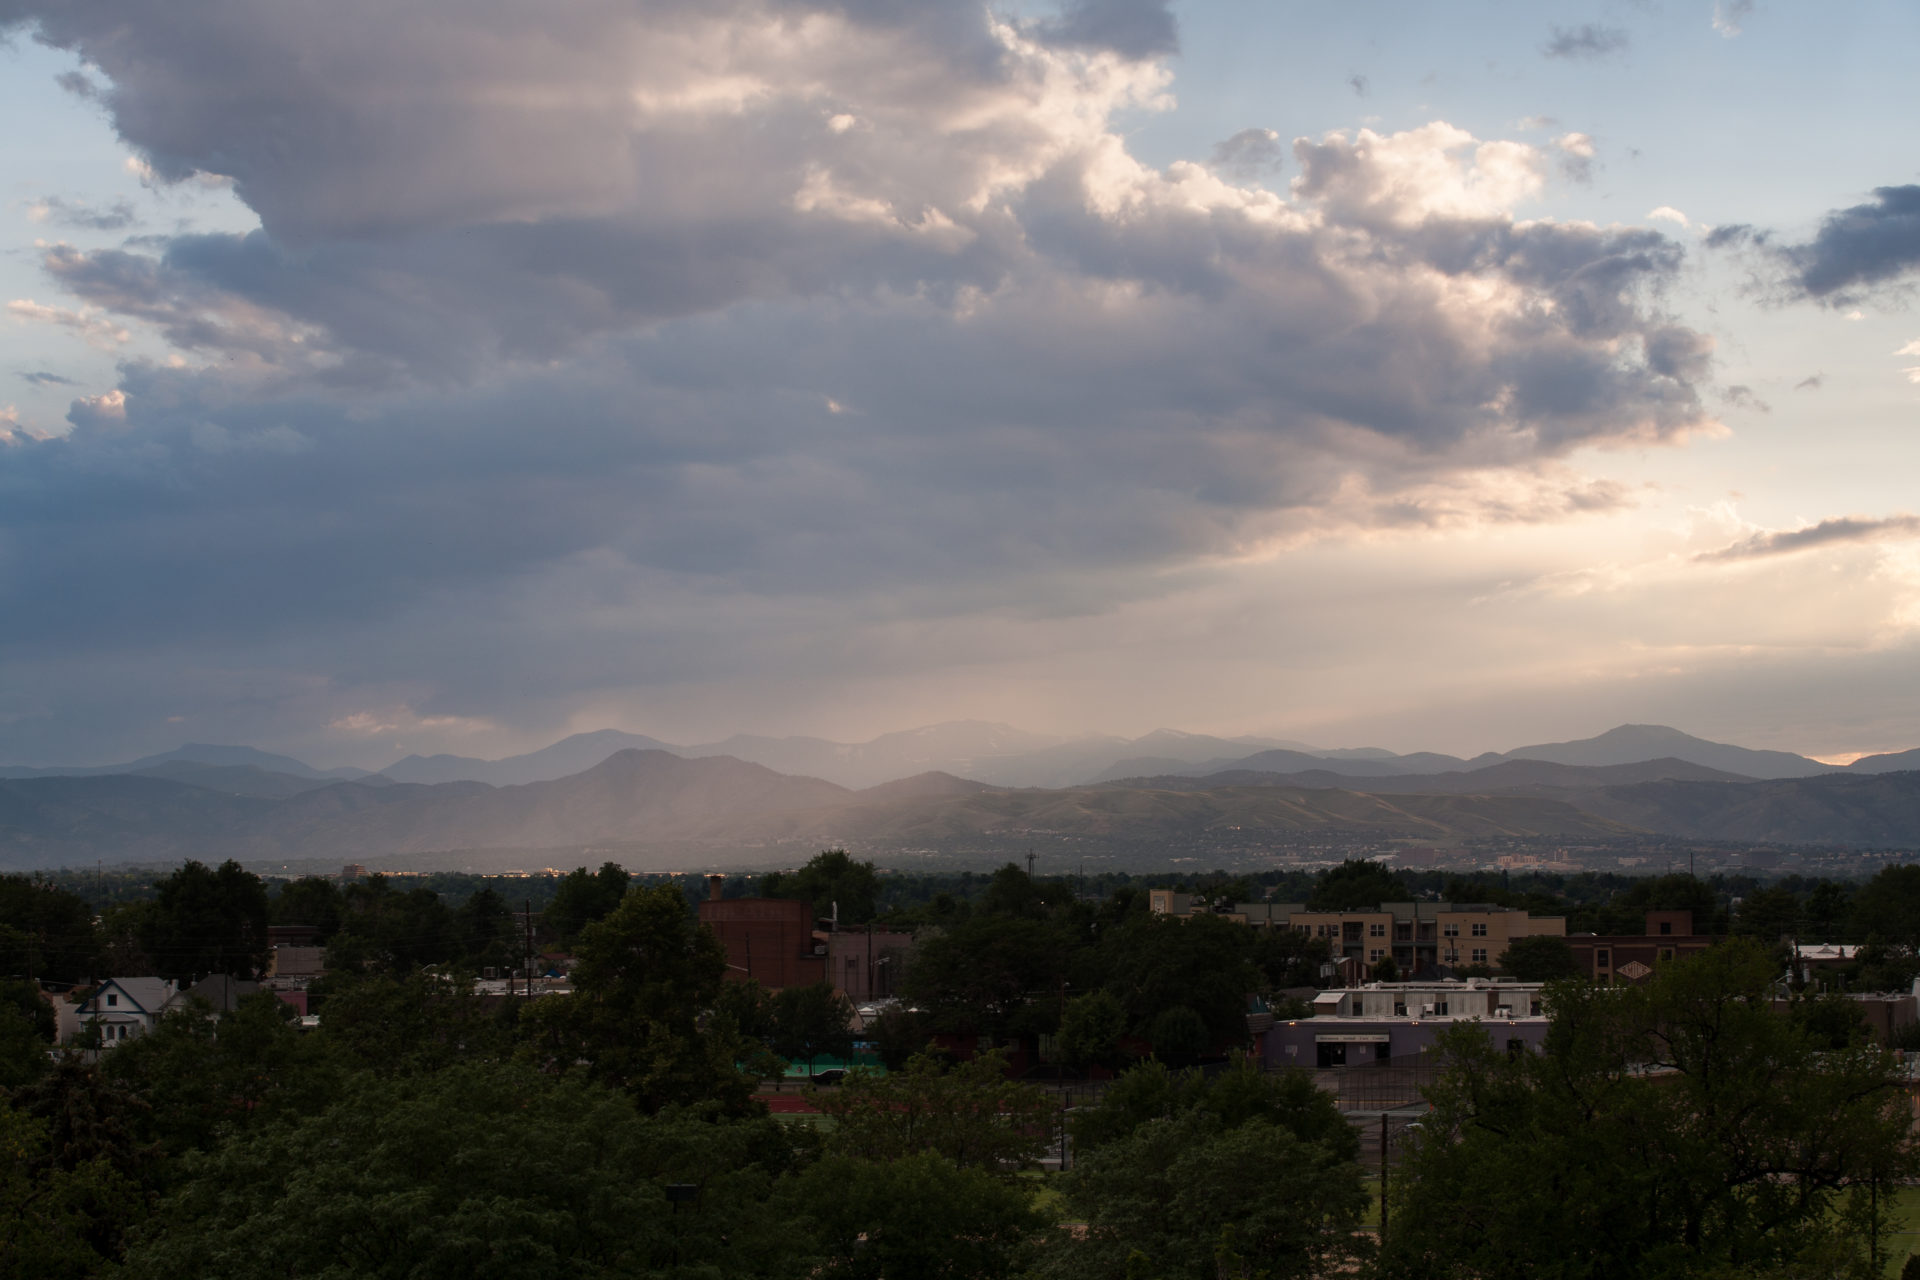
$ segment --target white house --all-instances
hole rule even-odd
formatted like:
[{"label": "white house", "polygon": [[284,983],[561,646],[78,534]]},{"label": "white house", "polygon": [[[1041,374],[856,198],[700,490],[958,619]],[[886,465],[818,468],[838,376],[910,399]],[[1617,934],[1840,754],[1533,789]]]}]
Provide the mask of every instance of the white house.
[{"label": "white house", "polygon": [[103,1047],[123,1042],[152,1030],[166,1007],[179,993],[173,981],[152,977],[119,977],[104,980],[81,1007],[78,1015],[83,1026],[90,1024],[98,1027]]}]

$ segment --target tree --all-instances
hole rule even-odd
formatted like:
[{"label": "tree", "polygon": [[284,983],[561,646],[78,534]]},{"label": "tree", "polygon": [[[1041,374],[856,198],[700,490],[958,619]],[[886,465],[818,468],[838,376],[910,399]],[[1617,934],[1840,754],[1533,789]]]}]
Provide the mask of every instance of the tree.
[{"label": "tree", "polygon": [[1032,1165],[1047,1144],[1057,1113],[1050,1097],[1035,1087],[1006,1080],[1006,1059],[996,1051],[948,1067],[927,1053],[914,1056],[902,1070],[883,1074],[856,1068],[834,1091],[817,1095],[817,1105],[836,1122],[828,1144],[835,1153],[875,1161],[892,1161],[931,1151],[959,1167],[1007,1174]]},{"label": "tree", "polygon": [[1268,928],[1255,931],[1251,957],[1265,979],[1265,990],[1269,993],[1292,987],[1310,987],[1320,985],[1320,967],[1329,959],[1330,947],[1327,938],[1312,936],[1304,930],[1281,928]]},{"label": "tree", "polygon": [[1402,878],[1381,864],[1368,860],[1348,859],[1320,874],[1308,903],[1309,909],[1316,911],[1347,911],[1373,908],[1384,902],[1408,900],[1410,895]]},{"label": "tree", "polygon": [[1085,1155],[1063,1181],[1068,1204],[1086,1223],[1084,1240],[1059,1231],[1047,1244],[1037,1275],[1067,1279],[1139,1275],[1178,1280],[1214,1280],[1222,1276],[1307,1277],[1351,1272],[1365,1248],[1358,1228],[1368,1200],[1357,1164],[1322,1144],[1302,1141],[1284,1127],[1257,1118],[1227,1129],[1209,1112],[1193,1110],[1175,1117],[1151,1119],[1126,1137]]},{"label": "tree", "polygon": [[700,1015],[716,1004],[726,969],[725,951],[711,930],[697,923],[678,889],[666,884],[631,891],[608,917],[583,929],[577,949],[578,963],[572,974],[573,995],[541,998],[522,1017],[530,1035],[525,1051],[550,1070],[567,1073],[583,1062],[590,1078],[628,1092],[645,1111],[712,1100],[731,1113],[751,1113],[754,1078],[734,1067],[739,1046],[729,1026],[700,1027]]},{"label": "tree", "polygon": [[1397,964],[1390,955],[1383,955],[1380,959],[1374,962],[1371,967],[1371,977],[1373,981],[1387,983],[1399,981],[1401,976]]},{"label": "tree", "polygon": [[1299,1070],[1266,1073],[1250,1056],[1243,1056],[1211,1080],[1194,1070],[1173,1071],[1160,1061],[1144,1061],[1120,1075],[1095,1104],[1077,1109],[1069,1123],[1075,1149],[1083,1154],[1124,1139],[1152,1120],[1180,1116],[1195,1110],[1207,1112],[1226,1129],[1257,1119],[1282,1127],[1299,1140],[1322,1145],[1343,1159],[1357,1159],[1360,1143],[1330,1094],[1317,1088],[1310,1073]]},{"label": "tree", "polygon": [[1237,1047],[1246,1042],[1247,997],[1261,988],[1262,976],[1251,962],[1252,930],[1217,916],[1204,915],[1185,920],[1168,917],[1140,917],[1110,932],[1102,947],[1112,959],[1112,987],[1128,1009],[1131,1031],[1151,1038],[1163,1013],[1184,1008],[1198,1017],[1206,1041],[1193,1051],[1196,1057],[1214,1048]]},{"label": "tree", "polygon": [[1790,890],[1779,887],[1756,888],[1742,897],[1734,926],[1737,933],[1754,938],[1767,945],[1773,945],[1782,938],[1796,934],[1801,910],[1798,898]]},{"label": "tree", "polygon": [[1054,989],[1065,961],[1065,949],[1058,933],[1042,921],[1022,918],[977,916],[917,944],[903,984],[908,999],[928,1010],[943,1030],[993,1035],[1004,1034],[1015,1012],[1024,1006],[1032,993]]},{"label": "tree", "polygon": [[248,979],[263,972],[268,953],[267,928],[269,901],[264,882],[230,859],[214,870],[192,859],[176,871],[156,882],[156,896],[141,924],[140,943],[151,958],[158,977],[184,979],[217,973]]},{"label": "tree", "polygon": [[630,876],[617,864],[607,860],[595,874],[579,867],[564,877],[541,917],[542,930],[563,946],[571,944],[586,926],[605,918],[617,908],[628,891]]},{"label": "tree", "polygon": [[1500,968],[1516,979],[1525,982],[1547,982],[1578,976],[1579,968],[1570,945],[1563,936],[1551,935],[1532,935],[1512,940],[1497,961]]},{"label": "tree", "polygon": [[513,914],[505,899],[490,886],[483,885],[471,894],[454,913],[453,932],[462,956],[470,968],[512,968],[523,953]]},{"label": "tree", "polygon": [[816,984],[782,989],[774,995],[771,1004],[771,1046],[775,1052],[790,1060],[805,1059],[811,1079],[815,1057],[823,1054],[844,1057],[851,1053],[853,1038],[851,1028],[853,1010],[846,997],[825,981]]},{"label": "tree", "polygon": [[875,865],[869,861],[855,861],[843,848],[822,851],[795,872],[770,874],[762,879],[762,891],[767,897],[802,900],[810,903],[816,918],[827,918],[834,915],[836,904],[841,925],[866,924],[876,915],[880,884]]},{"label": "tree", "polygon": [[1884,1050],[1858,1043],[1835,1051],[1772,1010],[1773,962],[1758,944],[1737,940],[1661,967],[1644,987],[1602,988],[1576,979],[1547,989],[1552,1024],[1542,1053],[1508,1054],[1476,1024],[1462,1024],[1442,1037],[1443,1074],[1428,1095],[1433,1107],[1395,1180],[1395,1229],[1386,1242],[1383,1274],[1412,1277],[1720,1276],[1798,1269],[1838,1275],[1862,1264],[1874,1187],[1913,1168],[1908,1108],[1896,1066]]},{"label": "tree", "polygon": [[1094,1066],[1110,1068],[1117,1066],[1121,1058],[1120,1041],[1126,1030],[1126,1011],[1118,999],[1109,991],[1102,989],[1075,998],[1067,1003],[1061,1022],[1059,1037],[1060,1058],[1066,1065],[1082,1071]]},{"label": "tree", "polygon": [[327,966],[346,970],[383,969],[400,976],[422,966],[444,964],[461,953],[453,914],[434,891],[421,885],[401,893],[385,875],[376,874],[350,884],[344,892],[344,915],[339,932],[331,939]]},{"label": "tree", "polygon": [[921,1011],[903,1003],[895,1002],[885,1006],[867,1029],[867,1034],[883,1064],[890,1071],[900,1070],[915,1054],[924,1051],[929,1042],[931,1031],[930,1019]]},{"label": "tree", "polygon": [[329,876],[306,876],[284,884],[270,903],[270,918],[274,925],[306,925],[317,929],[317,943],[324,946],[339,928],[346,910],[345,901],[338,883]]},{"label": "tree", "polygon": [[792,1259],[794,1272],[811,1277],[878,1280],[882,1277],[965,1277],[991,1280],[1020,1274],[1016,1262],[1024,1242],[1045,1224],[1026,1189],[977,1168],[963,1168],[933,1152],[921,1152],[881,1164],[832,1154],[783,1184],[777,1203],[778,1217],[795,1224],[799,1256]]},{"label": "tree", "polygon": [[1210,1044],[1207,1026],[1198,1013],[1184,1005],[1161,1010],[1150,1025],[1149,1037],[1154,1057],[1172,1067],[1180,1068],[1194,1065],[1206,1052]]},{"label": "tree", "polygon": [[93,911],[82,897],[23,875],[0,875],[0,974],[61,982],[80,982],[95,976],[100,956],[100,942],[93,923]]},{"label": "tree", "polygon": [[1884,867],[1855,894],[1850,914],[1849,931],[1855,940],[1876,939],[1890,945],[1912,950],[1920,947],[1920,863]]},{"label": "tree", "polygon": [[[264,1273],[335,1277],[466,1276],[478,1280],[599,1280],[633,1276],[778,1274],[785,1236],[767,1210],[776,1181],[793,1167],[793,1150],[772,1122],[714,1123],[690,1116],[644,1117],[626,1099],[580,1080],[555,1078],[523,1067],[473,1063],[426,1076],[364,1082],[303,1123],[263,1126],[235,1138],[193,1164],[193,1176],[169,1196],[127,1257],[130,1280],[249,1280]],[[686,1204],[669,1204],[668,1184],[693,1186],[698,1195]]]}]

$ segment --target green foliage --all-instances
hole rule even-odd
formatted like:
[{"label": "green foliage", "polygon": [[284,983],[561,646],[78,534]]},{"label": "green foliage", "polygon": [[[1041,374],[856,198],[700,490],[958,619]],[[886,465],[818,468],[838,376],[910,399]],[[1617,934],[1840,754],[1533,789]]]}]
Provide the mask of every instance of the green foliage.
[{"label": "green foliage", "polygon": [[[773,1125],[715,1125],[684,1117],[643,1118],[627,1100],[580,1081],[554,1079],[520,1067],[459,1066],[432,1076],[369,1083],[306,1122],[263,1127],[189,1162],[191,1177],[164,1205],[128,1258],[132,1280],[246,1280],[267,1273],[337,1278],[455,1276],[491,1280],[698,1274],[767,1274],[781,1244],[763,1209],[776,1179],[790,1166],[791,1152]],[[694,1185],[697,1199],[669,1207],[667,1183]]]},{"label": "green foliage", "polygon": [[1160,1061],[1146,1061],[1123,1073],[1094,1105],[1076,1110],[1068,1124],[1075,1151],[1084,1154],[1123,1140],[1152,1120],[1174,1118],[1196,1110],[1209,1114],[1221,1127],[1231,1129],[1255,1119],[1279,1126],[1303,1142],[1319,1144],[1343,1159],[1357,1159],[1359,1141],[1328,1093],[1317,1088],[1310,1073],[1298,1070],[1267,1073],[1251,1057],[1242,1057],[1210,1080],[1197,1071],[1173,1071]]},{"label": "green foliage", "polygon": [[1065,1280],[1136,1275],[1177,1280],[1214,1280],[1222,1276],[1309,1277],[1350,1271],[1364,1254],[1358,1229],[1367,1201],[1358,1165],[1325,1145],[1301,1140],[1286,1128],[1259,1117],[1227,1129],[1211,1112],[1195,1109],[1174,1117],[1149,1120],[1128,1136],[1086,1155],[1063,1182],[1069,1205],[1087,1224],[1084,1240],[1062,1231],[1047,1242],[1036,1274]]},{"label": "green foliage", "polygon": [[1884,867],[1854,896],[1849,915],[1849,931],[1855,939],[1875,938],[1887,944],[1911,950],[1920,946],[1920,863]]},{"label": "green foliage", "polygon": [[1374,907],[1384,902],[1409,900],[1410,894],[1403,879],[1381,864],[1372,861],[1347,859],[1338,867],[1330,868],[1319,876],[1307,905],[1314,911],[1346,911]]},{"label": "green foliage", "polygon": [[318,944],[325,945],[338,930],[346,912],[345,899],[337,882],[329,876],[307,876],[284,884],[270,902],[270,921],[277,925],[309,925],[318,931]]},{"label": "green foliage", "polygon": [[875,918],[880,890],[880,881],[873,863],[856,861],[844,850],[834,849],[821,852],[798,870],[790,873],[774,873],[765,877],[761,885],[764,896],[808,901],[816,918],[829,918],[837,908],[840,925],[866,924]]},{"label": "green foliage", "polygon": [[796,1272],[810,1277],[878,1280],[882,1277],[966,1277],[987,1280],[1018,1274],[1017,1262],[1022,1243],[1043,1225],[1025,1188],[977,1168],[959,1167],[936,1153],[926,1151],[881,1163],[832,1154],[782,1186],[778,1201],[779,1215],[793,1224]]},{"label": "green foliage", "polygon": [[1497,959],[1499,967],[1509,975],[1523,982],[1549,982],[1578,976],[1579,968],[1570,945],[1563,936],[1541,934],[1514,939]]},{"label": "green foliage", "polygon": [[1153,1054],[1159,1060],[1175,1068],[1191,1066],[1204,1055],[1210,1044],[1207,1026],[1198,1013],[1184,1005],[1162,1010],[1153,1020],[1149,1029],[1149,1038]]},{"label": "green foliage", "polygon": [[592,1079],[626,1091],[647,1111],[711,1100],[733,1115],[750,1112],[754,1078],[734,1068],[741,1046],[719,1022],[702,1031],[698,1019],[717,1002],[726,968],[725,952],[714,934],[694,919],[683,896],[669,884],[631,891],[612,914],[584,929],[577,949],[578,963],[572,975],[573,995],[541,997],[521,1016],[527,1037],[522,1053],[550,1070],[564,1073],[583,1068]]},{"label": "green foliage", "polygon": [[868,1039],[873,1043],[883,1065],[890,1071],[900,1070],[911,1057],[925,1049],[928,1044],[932,1030],[931,1021],[925,1013],[901,1002],[896,1002],[885,1007],[867,1028]]},{"label": "green foliage", "polygon": [[118,1254],[120,1228],[143,1215],[138,1186],[115,1169],[110,1159],[100,1156],[64,1165],[55,1157],[46,1122],[0,1099],[0,1280],[72,1280],[100,1274]]},{"label": "green foliage", "polygon": [[771,1046],[775,1052],[790,1060],[807,1062],[810,1076],[814,1059],[821,1055],[845,1057],[851,1053],[853,1040],[851,1025],[853,1011],[846,997],[825,981],[812,985],[786,988],[774,994],[771,1003]]},{"label": "green foliage", "polygon": [[1908,1108],[1893,1061],[1882,1050],[1857,1043],[1838,1052],[1809,1038],[1805,1025],[1771,1010],[1772,963],[1763,947],[1739,940],[1663,967],[1642,987],[1598,988],[1576,980],[1548,988],[1552,1024],[1543,1053],[1508,1058],[1472,1023],[1453,1028],[1442,1039],[1446,1072],[1428,1094],[1434,1106],[1395,1181],[1395,1226],[1382,1261],[1385,1276],[1478,1278],[1726,1275],[1849,1272],[1863,1263],[1858,1217],[1869,1180],[1890,1181],[1913,1168]]},{"label": "green foliage", "polygon": [[1220,917],[1205,915],[1186,920],[1164,917],[1139,917],[1110,932],[1105,949],[1112,960],[1111,985],[1128,1010],[1131,1030],[1151,1037],[1157,1034],[1158,1020],[1171,1010],[1185,1009],[1197,1016],[1204,1029],[1204,1042],[1194,1054],[1221,1047],[1239,1047],[1246,1042],[1247,995],[1261,987],[1262,976],[1252,963],[1252,930]]},{"label": "green foliage", "polygon": [[1126,1032],[1126,1009],[1110,991],[1102,989],[1076,997],[1066,1005],[1058,1035],[1060,1056],[1066,1065],[1082,1071],[1094,1066],[1113,1068],[1122,1060],[1121,1039]]},{"label": "green foliage", "polygon": [[383,974],[328,976],[317,1041],[342,1069],[387,1076],[427,1074],[467,1061],[512,1056],[519,1001],[507,1001],[496,1014],[473,996],[470,982],[418,972],[402,979]]},{"label": "green foliage", "polygon": [[976,916],[941,934],[918,942],[903,985],[908,998],[931,1013],[942,1030],[986,1034],[1002,1034],[1014,1014],[1024,1006],[1030,993],[1054,987],[1064,967],[1065,949],[1060,933],[1041,920],[1011,917]]},{"label": "green foliage", "polygon": [[436,892],[421,885],[401,891],[388,876],[375,874],[347,885],[343,893],[344,911],[339,931],[332,937],[327,956],[328,969],[349,972],[383,971],[399,977],[423,966],[443,964],[458,953],[453,917]]},{"label": "green foliage", "polygon": [[606,918],[618,907],[628,891],[630,878],[627,871],[609,860],[596,872],[590,873],[584,868],[578,868],[563,878],[541,916],[541,929],[560,945],[571,945],[586,926]]},{"label": "green foliage", "polygon": [[1272,993],[1285,988],[1317,986],[1321,981],[1320,968],[1330,957],[1329,939],[1315,937],[1302,930],[1279,928],[1265,928],[1255,931],[1251,958],[1265,979],[1265,992]]},{"label": "green foliage", "polygon": [[1783,938],[1796,935],[1800,924],[1801,908],[1798,896],[1781,886],[1751,890],[1742,897],[1733,926],[1737,934],[1753,938],[1768,946]]},{"label": "green foliage", "polygon": [[319,1102],[323,1083],[311,1069],[319,1048],[294,1028],[295,1011],[271,992],[259,992],[241,1001],[235,1010],[217,1017],[203,1002],[174,1010],[162,1018],[153,1030],[102,1056],[101,1074],[144,1100],[137,1132],[171,1156],[211,1148],[232,1129],[243,1129],[283,1114],[297,1114]]},{"label": "green foliage", "polygon": [[24,875],[0,875],[0,975],[15,975],[56,982],[79,982],[93,976],[101,951],[89,904],[77,895]]},{"label": "green foliage", "polygon": [[832,1153],[873,1161],[896,1161],[921,1153],[933,1152],[959,1168],[1008,1173],[1030,1166],[1046,1146],[1058,1117],[1052,1098],[1039,1089],[1007,1080],[1005,1056],[990,1052],[948,1067],[930,1055],[915,1055],[902,1070],[881,1074],[857,1068],[836,1088],[815,1094],[816,1105],[836,1122],[828,1142]]},{"label": "green foliage", "polygon": [[1371,967],[1371,979],[1376,982],[1398,982],[1401,978],[1397,964],[1390,955],[1383,955],[1380,959],[1374,962]]},{"label": "green foliage", "polygon": [[230,859],[214,870],[192,860],[156,883],[156,898],[139,925],[139,942],[153,963],[153,972],[164,978],[185,979],[216,973],[251,979],[264,970],[268,952],[266,928],[270,908],[264,881]]}]

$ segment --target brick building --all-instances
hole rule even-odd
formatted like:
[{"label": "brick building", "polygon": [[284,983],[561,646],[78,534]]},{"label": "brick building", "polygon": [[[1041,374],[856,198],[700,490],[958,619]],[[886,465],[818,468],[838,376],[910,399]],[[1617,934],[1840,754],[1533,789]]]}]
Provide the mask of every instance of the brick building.
[{"label": "brick building", "polygon": [[1647,911],[1644,935],[1611,936],[1590,934],[1570,934],[1568,942],[1581,973],[1598,982],[1643,983],[1660,962],[1706,950],[1716,939],[1695,933],[1691,911]]}]

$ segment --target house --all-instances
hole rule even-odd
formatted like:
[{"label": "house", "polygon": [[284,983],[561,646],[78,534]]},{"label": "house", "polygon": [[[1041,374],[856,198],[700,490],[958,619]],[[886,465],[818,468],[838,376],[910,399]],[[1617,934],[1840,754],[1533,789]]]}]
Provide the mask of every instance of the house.
[{"label": "house", "polygon": [[1323,1068],[1368,1065],[1418,1055],[1435,1045],[1441,1032],[1462,1021],[1479,1022],[1507,1052],[1536,1051],[1544,1041],[1548,1024],[1541,1002],[1541,984],[1497,979],[1473,979],[1369,984],[1364,987],[1322,991],[1314,997],[1312,1018],[1275,1021],[1265,1036],[1265,1060],[1270,1067],[1298,1066]]},{"label": "house", "polygon": [[1597,982],[1638,984],[1647,980],[1660,962],[1707,950],[1717,939],[1694,933],[1692,913],[1686,910],[1650,911],[1645,914],[1645,932],[1641,935],[1608,936],[1582,933],[1568,936],[1568,942],[1580,971]]},{"label": "house", "polygon": [[204,978],[190,988],[177,992],[167,1004],[167,1008],[184,1007],[194,1000],[202,1001],[216,1013],[234,1012],[241,1000],[262,990],[262,984],[257,981],[236,979],[224,974],[214,974]]},{"label": "house", "polygon": [[102,1046],[117,1044],[151,1031],[167,1008],[180,993],[174,982],[156,977],[120,977],[105,979],[78,1009],[81,1027],[97,1027]]}]

